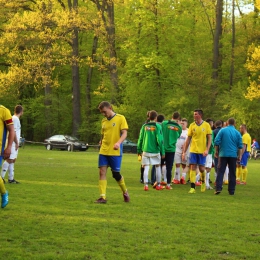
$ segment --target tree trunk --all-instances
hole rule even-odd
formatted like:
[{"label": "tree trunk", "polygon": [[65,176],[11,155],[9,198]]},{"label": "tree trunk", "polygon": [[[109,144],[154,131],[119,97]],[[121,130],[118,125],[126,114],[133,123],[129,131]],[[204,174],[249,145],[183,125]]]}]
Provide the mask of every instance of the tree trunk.
[{"label": "tree trunk", "polygon": [[[89,66],[87,75],[86,90],[86,115],[88,119],[91,113],[91,84],[93,73],[93,66]],[[92,50],[92,55],[91,53],[92,62],[94,63],[96,62],[96,58],[95,57],[98,45],[98,37],[96,36],[95,35],[93,39]]]},{"label": "tree trunk", "polygon": [[213,52],[213,57],[212,70],[213,68],[212,75],[212,81],[213,79],[212,90],[213,98],[215,99],[216,96],[218,91],[219,69],[220,71],[221,65],[221,56],[220,52],[221,46],[220,41],[222,34],[222,25],[223,5],[223,0],[217,0],[216,11],[216,22],[214,35]]},{"label": "tree trunk", "polygon": [[119,91],[118,81],[117,66],[116,42],[115,39],[115,31],[114,10],[114,2],[109,0],[92,0],[92,2],[96,4],[97,8],[101,13],[102,19],[103,22],[105,27],[107,40],[109,56],[110,59],[108,67],[109,68],[110,78],[113,88],[114,95],[112,95],[112,100],[110,101],[114,104],[116,100],[115,98],[117,95]]},{"label": "tree trunk", "polygon": [[230,90],[231,90],[233,86],[234,70],[234,56],[235,40],[235,0],[232,0],[232,42],[231,59],[230,76],[230,83],[229,81]]},{"label": "tree trunk", "polygon": [[[78,33],[78,29],[74,28],[73,32],[72,47],[72,94],[73,92],[72,101],[73,108],[72,117],[72,135],[74,136],[78,136],[78,131],[81,121],[80,99],[80,85],[79,66],[78,62],[79,54],[79,48]],[[73,0],[73,4],[72,6],[71,0],[68,0],[68,5],[70,9],[70,10],[75,9],[77,9],[78,5],[78,0]]]}]

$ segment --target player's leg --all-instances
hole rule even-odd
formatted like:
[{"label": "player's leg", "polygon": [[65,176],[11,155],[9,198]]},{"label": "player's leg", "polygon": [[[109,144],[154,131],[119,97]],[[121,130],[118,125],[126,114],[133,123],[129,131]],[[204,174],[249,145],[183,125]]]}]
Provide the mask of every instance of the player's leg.
[{"label": "player's leg", "polygon": [[229,173],[228,176],[228,190],[230,195],[234,195],[236,183],[236,166],[237,158],[228,158]]},{"label": "player's leg", "polygon": [[244,154],[243,155],[240,163],[242,167],[241,174],[242,172],[242,180],[241,184],[245,185],[246,184],[248,172],[247,167],[248,160],[249,154],[248,152],[244,152]]},{"label": "player's leg", "polygon": [[215,193],[216,195],[220,193],[222,191],[223,181],[223,176],[228,162],[228,158],[226,157],[219,157],[218,164],[217,176],[216,183],[216,189]]},{"label": "player's leg", "polygon": [[175,172],[174,179],[173,177],[172,183],[176,184],[180,184],[180,168],[182,160],[182,154],[178,153],[175,153],[174,159],[175,165]]},{"label": "player's leg", "polygon": [[237,164],[236,167],[236,183],[239,184],[240,184],[240,179],[242,168],[240,164]]},{"label": "player's leg", "polygon": [[[3,209],[6,205],[7,207],[8,201],[8,193],[5,187],[4,182],[2,178],[0,178],[0,185],[1,201],[1,206]],[[2,162],[2,157],[0,155],[0,166]]]},{"label": "player's leg", "polygon": [[6,160],[5,160],[2,166],[1,175],[2,178],[4,179],[9,167],[9,164],[12,162],[10,161],[12,160],[8,159]]},{"label": "player's leg", "polygon": [[130,200],[130,199],[126,186],[124,178],[121,174],[120,171],[121,170],[122,156],[109,156],[108,159],[110,168],[111,168],[113,178],[115,179],[119,186],[123,194],[123,197],[125,202],[129,202]]},{"label": "player's leg", "polygon": [[99,188],[100,198],[94,202],[99,203],[106,203],[106,195],[107,181],[106,177],[107,169],[109,164],[107,156],[103,155],[99,155],[98,165],[99,169]]},{"label": "player's leg", "polygon": [[175,153],[173,152],[166,152],[165,155],[166,166],[167,182],[167,187],[165,188],[170,189],[170,187],[172,176],[172,168],[173,166]]}]

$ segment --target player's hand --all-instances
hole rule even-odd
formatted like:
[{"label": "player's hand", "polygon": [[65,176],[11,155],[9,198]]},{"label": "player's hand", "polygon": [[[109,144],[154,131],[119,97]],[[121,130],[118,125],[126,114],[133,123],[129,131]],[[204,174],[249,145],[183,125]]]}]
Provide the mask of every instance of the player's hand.
[{"label": "player's hand", "polygon": [[208,154],[208,150],[206,150],[203,152],[203,156],[206,157]]},{"label": "player's hand", "polygon": [[114,150],[118,150],[120,148],[120,144],[119,143],[115,143],[113,148]]},{"label": "player's hand", "polygon": [[214,157],[217,158],[219,157],[219,154],[216,152],[215,151]]},{"label": "player's hand", "polygon": [[163,155],[162,154],[161,159],[164,159],[165,157],[165,155]]},{"label": "player's hand", "polygon": [[182,153],[182,161],[186,161],[186,157],[185,159],[186,155],[185,157],[186,153]]},{"label": "player's hand", "polygon": [[4,151],[3,156],[4,160],[9,159],[11,152],[11,148],[6,148]]},{"label": "player's hand", "polygon": [[15,144],[15,146],[16,152],[18,150],[19,146],[19,144]]}]

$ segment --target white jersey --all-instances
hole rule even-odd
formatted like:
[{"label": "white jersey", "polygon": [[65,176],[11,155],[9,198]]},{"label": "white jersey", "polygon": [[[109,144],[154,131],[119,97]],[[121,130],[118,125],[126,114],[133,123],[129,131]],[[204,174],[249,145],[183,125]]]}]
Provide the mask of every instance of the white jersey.
[{"label": "white jersey", "polygon": [[176,146],[176,151],[174,152],[179,153],[181,154],[182,153],[185,142],[188,136],[188,129],[184,130],[182,130],[182,132],[180,136],[177,141]]},{"label": "white jersey", "polygon": [[16,132],[17,141],[19,142],[21,134],[21,126],[19,118],[15,115],[13,115],[12,118],[14,126],[15,134]]}]

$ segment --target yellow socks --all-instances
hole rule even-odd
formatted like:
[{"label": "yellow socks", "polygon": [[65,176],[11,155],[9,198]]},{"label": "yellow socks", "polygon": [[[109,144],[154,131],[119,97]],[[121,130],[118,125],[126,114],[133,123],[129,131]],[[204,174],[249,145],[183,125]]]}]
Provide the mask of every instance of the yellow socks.
[{"label": "yellow socks", "polygon": [[241,173],[242,167],[240,166],[241,167],[237,167],[236,170],[236,179],[239,180],[240,180]]},{"label": "yellow socks", "polygon": [[205,171],[201,172],[200,173],[202,183],[205,183]]},{"label": "yellow socks", "polygon": [[106,199],[106,194],[107,180],[99,180],[99,185],[100,197],[103,197],[101,198]]},{"label": "yellow socks", "polygon": [[191,170],[190,168],[190,181],[191,183],[195,183],[196,179],[196,170]]},{"label": "yellow socks", "polygon": [[246,182],[247,178],[248,172],[247,168],[243,168],[245,169],[242,169],[242,182]]},{"label": "yellow socks", "polygon": [[6,193],[6,191],[4,183],[2,178],[0,176],[0,192],[2,195]]},{"label": "yellow socks", "polygon": [[121,189],[124,194],[127,190],[124,180],[123,176],[120,181],[117,182]]}]

